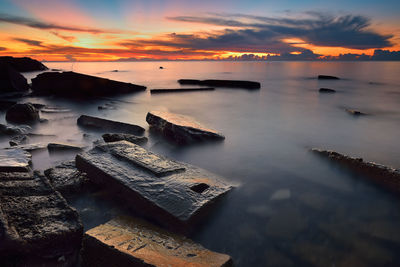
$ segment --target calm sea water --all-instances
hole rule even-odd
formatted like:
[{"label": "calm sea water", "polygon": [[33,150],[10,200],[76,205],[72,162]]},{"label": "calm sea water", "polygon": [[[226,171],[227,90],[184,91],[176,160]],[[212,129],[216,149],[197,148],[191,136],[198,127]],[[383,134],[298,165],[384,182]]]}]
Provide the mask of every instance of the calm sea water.
[{"label": "calm sea water", "polygon": [[[157,136],[151,136],[147,148],[163,155],[199,166],[216,173],[241,185],[218,204],[216,210],[191,237],[209,249],[231,255],[236,266],[400,266],[400,199],[365,179],[309,152],[312,147],[333,150],[400,169],[400,63],[394,62],[186,62],[132,62],[126,63],[46,63],[49,67],[91,74],[112,79],[144,85],[150,88],[179,88],[177,80],[181,78],[209,79],[242,79],[259,81],[262,85],[260,90],[251,91],[240,89],[218,89],[214,91],[150,95],[149,91],[121,97],[117,100],[101,99],[88,102],[65,102],[55,99],[26,99],[35,102],[55,104],[72,109],[70,114],[42,114],[50,123],[36,127],[37,132],[57,135],[51,139],[89,144],[95,139],[82,137],[83,130],[76,126],[76,118],[83,113],[138,124],[147,128],[146,113],[151,110],[163,110],[191,116],[203,124],[224,134],[225,142],[181,147],[176,146]],[[34,167],[44,169],[73,155],[50,155],[45,151],[34,154]],[[335,75],[344,79],[336,81],[322,81],[315,79],[318,74]],[[345,112],[345,108],[356,109],[371,115],[355,117]],[[318,94],[320,86],[337,90],[337,94]],[[97,105],[111,104],[115,108],[98,111]],[[26,77],[33,78],[37,73],[27,73]]]}]

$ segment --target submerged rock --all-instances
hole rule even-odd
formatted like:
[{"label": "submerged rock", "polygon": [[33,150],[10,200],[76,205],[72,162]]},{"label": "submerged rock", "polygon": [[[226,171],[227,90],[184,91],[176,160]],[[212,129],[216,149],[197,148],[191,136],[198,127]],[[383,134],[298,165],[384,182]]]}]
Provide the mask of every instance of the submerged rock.
[{"label": "submerged rock", "polygon": [[23,57],[19,58],[8,56],[2,56],[4,57],[0,57],[0,64],[3,63],[13,67],[16,71],[20,72],[37,71],[47,70],[48,68],[40,62],[31,58],[27,57]]},{"label": "submerged rock", "polygon": [[17,123],[32,123],[40,121],[39,113],[37,109],[32,105],[29,103],[25,103],[23,104],[17,104],[8,109],[6,113],[6,120],[10,122]]},{"label": "submerged rock", "polygon": [[81,151],[83,148],[84,147],[72,144],[58,143],[49,143],[47,146],[49,152],[66,151]]},{"label": "submerged rock", "polygon": [[327,88],[320,88],[319,91],[321,93],[336,93],[336,90]]},{"label": "submerged rock", "polygon": [[122,132],[127,133],[129,133],[141,135],[145,130],[145,129],[137,125],[120,122],[101,118],[84,115],[81,115],[78,119],[77,121],[78,125],[105,130],[113,130],[120,133]]},{"label": "submerged rock", "polygon": [[335,76],[323,75],[318,75],[318,79],[329,80],[339,80],[340,78]]},{"label": "submerged rock", "polygon": [[4,149],[0,150],[0,172],[28,172],[30,171],[31,159],[31,154],[21,149],[16,148],[13,148],[9,149]]},{"label": "submerged rock", "polygon": [[68,205],[64,198],[57,192],[53,189],[45,177],[37,173],[33,175],[26,173],[8,173],[0,172],[0,179],[0,257],[2,266],[76,266],[78,263],[83,231],[83,227],[79,220],[78,213]]},{"label": "submerged rock", "polygon": [[400,194],[400,170],[396,169],[372,162],[364,162],[362,158],[355,158],[338,153],[333,151],[316,149],[311,149],[311,151],[320,155],[328,158],[352,170],[362,174],[374,181]]},{"label": "submerged rock", "polygon": [[207,80],[183,79],[180,79],[179,81],[178,79],[178,83],[183,84],[195,85],[199,85],[217,87],[227,87],[236,88],[255,89],[259,89],[261,86],[259,82],[250,81],[234,80],[211,80],[213,79]]},{"label": "submerged rock", "polygon": [[27,82],[26,78],[13,68],[10,66],[6,64],[0,62],[0,92],[2,93],[6,92],[25,91],[29,90],[29,86]]},{"label": "submerged rock", "polygon": [[72,194],[81,193],[86,190],[90,182],[86,174],[78,170],[75,165],[75,161],[68,161],[49,169],[45,170],[44,173],[49,180],[53,187],[62,194],[67,196]]},{"label": "submerged rock", "polygon": [[30,131],[33,129],[31,127],[27,125],[13,126],[0,124],[0,134],[9,135],[26,134]]},{"label": "submerged rock", "polygon": [[114,133],[108,133],[102,135],[104,141],[106,142],[110,142],[123,141],[123,140],[136,144],[143,144],[147,142],[148,140],[148,138],[147,137],[143,137],[130,134]]},{"label": "submerged rock", "polygon": [[352,115],[357,116],[368,115],[365,113],[361,112],[357,110],[349,109],[345,109],[345,111]]},{"label": "submerged rock", "polygon": [[129,217],[119,217],[106,223],[89,230],[85,233],[84,240],[82,257],[84,266],[94,266],[103,267],[114,266],[117,261],[119,266],[149,266],[158,267],[169,266],[180,267],[193,266],[200,267],[204,266],[213,267],[231,266],[232,262],[230,256],[210,251],[189,239],[179,235],[168,232],[141,220]]},{"label": "submerged rock", "polygon": [[94,76],[72,72],[47,72],[38,75],[36,78],[32,79],[32,90],[35,95],[54,95],[64,97],[95,97],[129,93],[146,90],[146,87],[128,83],[116,81]]},{"label": "submerged rock", "polygon": [[194,87],[192,88],[175,88],[157,89],[151,89],[150,92],[151,94],[156,93],[162,93],[179,92],[184,92],[201,91],[211,91],[216,89],[213,87]]},{"label": "submerged rock", "polygon": [[94,149],[76,156],[76,165],[79,170],[86,173],[91,181],[112,191],[118,192],[116,196],[121,199],[132,208],[146,216],[157,220],[164,225],[184,231],[200,219],[208,207],[220,197],[232,189],[232,186],[216,175],[194,166],[180,162],[174,161],[148,151],[141,147],[126,141],[120,141],[111,143],[97,145]]},{"label": "submerged rock", "polygon": [[150,111],[146,117],[146,121],[153,127],[160,132],[165,136],[181,144],[192,143],[192,142],[208,140],[221,140],[225,138],[224,136],[217,132],[211,129],[208,129],[197,123],[189,117],[177,114],[167,112],[155,111]]},{"label": "submerged rock", "polygon": [[17,135],[13,137],[9,142],[10,146],[16,146],[20,145],[25,144],[28,142],[29,138],[27,135]]}]

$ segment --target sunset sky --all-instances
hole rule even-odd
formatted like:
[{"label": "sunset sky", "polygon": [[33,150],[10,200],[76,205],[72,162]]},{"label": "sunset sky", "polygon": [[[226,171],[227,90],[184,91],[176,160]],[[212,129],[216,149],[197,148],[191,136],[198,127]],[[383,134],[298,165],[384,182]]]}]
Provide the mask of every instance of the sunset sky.
[{"label": "sunset sky", "polygon": [[344,0],[326,1],[308,0],[250,1],[202,0],[172,1],[150,0],[143,1],[67,0],[0,0],[0,55],[29,56],[39,60],[58,61],[90,61],[164,59],[225,59],[231,57],[250,57],[292,59],[315,59],[343,54],[360,54],[373,55],[376,49],[395,51],[400,51],[400,0]]}]

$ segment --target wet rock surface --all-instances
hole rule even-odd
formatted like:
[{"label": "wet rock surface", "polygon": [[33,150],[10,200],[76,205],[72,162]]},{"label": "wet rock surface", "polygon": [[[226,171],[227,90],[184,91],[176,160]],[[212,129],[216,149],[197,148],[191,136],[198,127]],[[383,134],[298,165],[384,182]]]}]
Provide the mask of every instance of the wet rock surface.
[{"label": "wet rock surface", "polygon": [[25,77],[9,65],[0,62],[0,92],[10,92],[21,91],[25,91],[29,90],[29,86]]},{"label": "wet rock surface", "polygon": [[217,80],[211,79],[207,80],[185,79],[181,79],[177,81],[179,82],[178,83],[186,85],[199,85],[215,87],[225,87],[236,88],[255,89],[259,89],[261,86],[259,82],[250,81],[236,80]]},{"label": "wet rock surface", "polygon": [[328,88],[320,88],[319,91],[321,93],[336,93],[336,90]]},{"label": "wet rock surface", "polygon": [[345,109],[346,112],[352,115],[356,116],[360,116],[367,115],[367,114],[357,110],[351,109]]},{"label": "wet rock surface", "polygon": [[12,146],[11,150],[12,149],[21,149],[30,152],[35,151],[42,150],[47,148],[47,144],[43,143],[32,143],[30,144],[21,144],[16,146]]},{"label": "wet rock surface", "polygon": [[141,135],[144,133],[145,129],[137,125],[110,120],[91,116],[83,115],[82,115],[78,118],[77,123],[78,125],[95,129],[105,130],[109,130],[114,131],[120,133],[128,133],[137,135]]},{"label": "wet rock surface", "polygon": [[156,89],[152,89],[149,91],[153,94],[154,93],[163,93],[180,92],[184,92],[201,91],[212,91],[216,89],[213,87],[194,87],[192,88],[174,88]]},{"label": "wet rock surface", "polygon": [[47,177],[54,188],[62,194],[67,196],[78,193],[82,193],[83,191],[88,190],[90,185],[90,181],[85,173],[78,170],[75,165],[75,161],[67,161],[62,163],[58,165],[53,168],[48,169],[44,171],[45,176]]},{"label": "wet rock surface", "polygon": [[0,134],[7,135],[11,135],[26,134],[32,130],[32,129],[30,126],[26,125],[15,126],[0,124]]},{"label": "wet rock surface", "polygon": [[0,237],[0,255],[2,266],[77,266],[82,239],[83,229],[76,211],[69,206],[60,194],[53,189],[45,177],[37,173],[32,174],[24,173],[7,173],[1,172],[0,177],[0,229],[2,229]]},{"label": "wet rock surface", "polygon": [[132,134],[112,133],[106,133],[108,134],[103,134],[102,137],[105,142],[111,142],[122,141],[124,140],[138,145],[143,144],[148,142],[148,138],[147,137],[132,135]]},{"label": "wet rock surface", "polygon": [[168,227],[183,230],[197,222],[206,212],[208,206],[233,188],[232,186],[216,175],[191,165],[170,160],[162,156],[155,154],[127,141],[120,141],[96,146],[92,151],[76,155],[76,165],[79,170],[86,173],[91,181],[112,191],[119,192],[115,194],[133,209],[147,217],[155,219]]},{"label": "wet rock surface", "polygon": [[211,129],[206,128],[199,124],[189,117],[177,114],[167,112],[157,111],[149,111],[146,117],[146,120],[150,126],[159,131],[166,137],[175,141],[180,144],[184,144],[208,140],[223,140],[225,137],[221,134]]},{"label": "wet rock surface", "polygon": [[35,95],[52,95],[64,97],[93,97],[106,96],[136,92],[146,90],[146,87],[129,83],[121,82],[74,72],[47,72],[38,75],[36,78],[32,79],[32,90]]},{"label": "wet rock surface", "polygon": [[31,58],[27,57],[23,57],[19,58],[8,56],[2,56],[4,57],[0,57],[0,64],[4,64],[8,65],[12,67],[17,71],[19,72],[38,71],[47,70],[48,68],[40,62]]},{"label": "wet rock surface", "polygon": [[325,75],[318,75],[318,79],[323,80],[339,80],[340,78],[335,76]]},{"label": "wet rock surface", "polygon": [[26,144],[28,142],[29,138],[27,135],[17,135],[12,138],[11,139],[9,142],[10,146],[16,146]]},{"label": "wet rock surface", "polygon": [[74,151],[80,151],[84,148],[81,146],[72,144],[62,143],[49,143],[47,146],[49,152],[53,152]]},{"label": "wet rock surface", "polygon": [[83,263],[87,266],[113,266],[117,261],[119,266],[173,266],[177,267],[184,266],[211,266],[215,267],[222,266],[231,266],[232,260],[228,255],[217,253],[206,249],[200,245],[195,243],[189,239],[182,236],[170,233],[143,221],[128,217],[119,217],[104,224],[89,230],[85,233],[83,255]]},{"label": "wet rock surface", "polygon": [[1,149],[0,152],[0,172],[28,172],[30,171],[31,159],[31,154],[21,149],[16,148],[13,148],[9,149]]},{"label": "wet rock surface", "polygon": [[396,169],[372,162],[366,162],[361,158],[355,158],[338,153],[334,151],[324,150],[314,148],[310,150],[317,154],[328,158],[335,162],[340,164],[367,177],[376,182],[395,192],[400,193],[400,170]]},{"label": "wet rock surface", "polygon": [[17,104],[8,109],[6,113],[6,119],[8,122],[19,123],[27,123],[29,124],[34,123],[40,121],[39,112],[32,104],[28,103],[25,103],[21,104]]}]

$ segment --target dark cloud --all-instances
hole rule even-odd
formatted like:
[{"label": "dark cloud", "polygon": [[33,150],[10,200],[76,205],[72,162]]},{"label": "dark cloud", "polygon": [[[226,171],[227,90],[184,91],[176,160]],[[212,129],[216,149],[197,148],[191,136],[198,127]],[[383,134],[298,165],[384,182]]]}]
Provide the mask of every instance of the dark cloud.
[{"label": "dark cloud", "polygon": [[378,50],[375,50],[373,56],[372,55],[372,60],[385,61],[399,61],[400,59],[400,51],[379,50]]},{"label": "dark cloud", "polygon": [[12,40],[19,42],[24,43],[31,46],[41,47],[45,47],[44,46],[41,41],[27,39],[21,38],[12,38]]},{"label": "dark cloud", "polygon": [[256,38],[261,39],[260,37],[268,38],[273,37],[278,38],[299,38],[313,45],[322,46],[340,47],[356,49],[364,49],[390,47],[393,44],[389,40],[394,36],[380,34],[369,29],[370,24],[370,19],[366,17],[349,15],[335,17],[323,13],[313,12],[306,12],[307,18],[302,19],[294,18],[276,18],[257,16],[242,14],[212,14],[212,16],[199,17],[195,16],[185,16],[169,17],[168,19],[176,21],[198,23],[220,26],[224,26],[234,31],[241,31],[248,30],[249,35]]},{"label": "dark cloud", "polygon": [[72,36],[63,35],[55,31],[53,31],[49,32],[56,36],[66,41],[71,42],[75,41],[76,39],[76,37]]},{"label": "dark cloud", "polygon": [[94,34],[107,33],[123,33],[124,31],[117,30],[111,29],[103,29],[84,27],[69,26],[43,22],[35,19],[23,17],[15,16],[4,14],[0,14],[0,22],[10,23],[14,24],[27,26],[33,28],[45,30],[60,30],[78,32],[85,32]]},{"label": "dark cloud", "polygon": [[8,49],[4,47],[0,47],[0,51],[6,51]]},{"label": "dark cloud", "polygon": [[273,56],[269,56],[267,60],[276,61],[312,61],[317,60],[322,56],[318,54],[314,54],[313,51],[309,50],[306,50],[298,54],[284,53],[280,55]]}]

